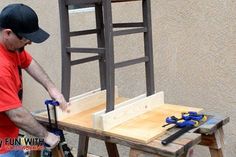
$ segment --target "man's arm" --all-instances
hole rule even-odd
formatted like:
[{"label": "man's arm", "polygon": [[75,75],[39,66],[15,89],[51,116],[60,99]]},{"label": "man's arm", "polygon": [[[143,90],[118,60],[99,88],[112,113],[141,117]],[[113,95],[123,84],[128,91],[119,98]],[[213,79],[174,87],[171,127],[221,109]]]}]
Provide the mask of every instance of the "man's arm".
[{"label": "man's arm", "polygon": [[6,114],[18,127],[32,135],[41,138],[43,138],[45,143],[46,143],[53,147],[57,145],[59,141],[59,137],[49,132],[39,123],[35,120],[29,111],[27,111],[24,107],[20,107],[18,108],[6,111],[5,112]]},{"label": "man's arm", "polygon": [[53,83],[49,77],[40,65],[33,59],[31,63],[27,69],[26,70],[29,74],[45,88],[48,92],[51,97],[60,103],[60,105],[59,107],[64,111],[70,111],[67,108],[69,104],[65,99],[63,95],[61,93],[56,87],[54,83]]}]

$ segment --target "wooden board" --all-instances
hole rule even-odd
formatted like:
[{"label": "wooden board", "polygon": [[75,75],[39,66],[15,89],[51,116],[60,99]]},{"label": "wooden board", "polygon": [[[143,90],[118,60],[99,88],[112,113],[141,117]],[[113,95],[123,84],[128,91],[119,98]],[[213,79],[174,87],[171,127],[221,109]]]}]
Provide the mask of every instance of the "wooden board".
[{"label": "wooden board", "polygon": [[[78,112],[78,113],[68,117],[61,120],[60,121],[60,122],[67,123],[74,125],[77,125],[81,127],[89,128],[93,128],[93,119],[92,121],[93,117],[93,113],[97,112],[105,108],[106,106],[106,104],[104,103],[100,103],[102,104],[97,104],[97,105],[87,110],[81,111],[83,112]],[[115,104],[118,104],[128,99],[124,98],[118,97],[117,99],[116,97]]]},{"label": "wooden board", "polygon": [[[92,116],[93,116],[93,128],[96,129],[102,130],[101,125],[102,127],[102,119],[101,117],[104,113],[105,115],[105,109],[103,109],[97,112],[94,112]],[[138,96],[134,98],[130,99],[116,105],[115,106],[115,110],[122,107],[135,102],[146,97],[146,94],[144,94],[139,96]]]},{"label": "wooden board", "polygon": [[118,108],[117,109],[101,115],[101,120],[99,128],[102,130],[108,130],[130,119],[152,110],[162,104],[164,104],[164,94],[163,92],[159,92],[150,96],[140,99],[129,104],[127,104]]},{"label": "wooden board", "polygon": [[172,125],[168,125],[170,126],[164,128],[162,127],[165,123],[165,119],[169,116],[173,116],[180,117],[180,116],[182,112],[193,111],[199,112],[203,110],[204,109],[183,106],[166,104],[162,104],[151,111],[143,114],[127,121],[117,126],[116,126],[109,130],[105,131],[108,135],[116,136],[130,140],[143,143],[147,143],[160,136],[164,134],[169,127]]},{"label": "wooden board", "polygon": [[[72,114],[63,115],[59,114],[60,116],[58,121],[59,125],[62,124],[67,124],[76,128],[84,128],[98,132],[102,132],[107,135],[111,135],[116,137],[139,142],[143,143],[147,143],[151,141],[155,138],[164,134],[168,127],[162,128],[165,123],[165,118],[169,116],[180,116],[182,112],[193,111],[200,112],[202,109],[183,106],[164,104],[164,93],[162,92],[157,93],[148,97],[141,96],[128,100],[124,98],[118,97],[118,94],[116,94],[116,104],[120,104],[119,108],[115,106],[116,110],[104,114],[105,102],[105,91],[101,91],[97,90],[99,91],[90,92],[82,95],[72,99],[73,102],[79,102],[74,104]],[[95,114],[99,115],[103,122],[108,122],[107,125],[106,130],[96,129],[93,128],[93,115]],[[38,117],[42,117],[47,120],[47,115],[45,112],[36,116]]]},{"label": "wooden board", "polygon": [[[57,113],[57,117],[58,121],[59,121],[77,114],[90,109],[95,108],[100,105],[103,104],[105,104],[106,100],[106,90],[102,90],[98,89],[91,91],[77,96],[69,99],[71,104],[69,108],[70,109],[70,113],[60,111],[62,110],[58,108],[56,108]],[[47,113],[46,111],[36,115],[42,117],[47,118]],[[118,97],[118,89],[119,88],[115,87],[115,99],[119,98]],[[54,118],[52,117],[51,117],[52,119]],[[103,109],[102,107],[101,109]],[[51,115],[53,115],[52,113]]]}]

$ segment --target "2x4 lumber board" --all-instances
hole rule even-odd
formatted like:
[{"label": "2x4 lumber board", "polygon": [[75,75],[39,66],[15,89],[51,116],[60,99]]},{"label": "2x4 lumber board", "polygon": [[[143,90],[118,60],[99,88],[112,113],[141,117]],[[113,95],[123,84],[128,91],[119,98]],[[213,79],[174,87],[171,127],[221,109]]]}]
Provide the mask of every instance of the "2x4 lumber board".
[{"label": "2x4 lumber board", "polygon": [[[82,112],[91,108],[93,108],[106,102],[106,90],[102,90],[98,89],[91,91],[71,98],[70,97],[70,102],[71,104],[69,108],[70,112],[69,113],[65,112],[62,112],[61,109],[57,108],[56,107],[58,121],[59,121],[71,116],[80,112]],[[38,114],[37,113],[37,117],[47,118],[47,112],[43,112]],[[118,98],[118,89],[115,85],[115,98]],[[51,117],[52,119],[54,118],[52,117]]]},{"label": "2x4 lumber board", "polygon": [[[162,136],[171,125],[170,125],[166,127],[162,127],[165,123],[166,116],[167,117],[172,116],[181,117],[181,113],[183,112],[194,111],[199,112],[203,110],[204,109],[198,108],[167,104],[162,104],[157,107],[152,109],[152,111],[147,112],[125,122],[110,129],[106,131],[105,131],[108,135],[113,136],[117,136],[121,138],[142,143],[147,143],[158,137]],[[135,109],[130,109],[133,110]]]},{"label": "2x4 lumber board", "polygon": [[98,128],[101,128],[103,130],[108,130],[126,121],[144,113],[150,111],[158,106],[162,104],[164,104],[164,93],[162,92],[160,92],[155,94],[144,98],[137,101],[133,103],[128,104],[109,112],[102,115],[101,116],[101,126]]},{"label": "2x4 lumber board", "polygon": [[[172,142],[173,143],[178,144],[183,146],[184,148],[185,153],[187,153],[188,150],[194,146],[200,143],[201,141],[201,134],[196,133],[192,133],[188,132],[184,134],[179,137]],[[162,141],[164,139],[175,133],[175,132],[179,130],[180,129],[173,129],[175,130],[173,133],[172,129],[173,130],[172,128],[171,131],[166,131],[166,134],[162,135],[164,136],[158,137],[158,140]]]},{"label": "2x4 lumber board", "polygon": [[[75,114],[66,118],[64,118],[61,120],[59,121],[61,122],[75,125],[75,126],[87,128],[93,128],[93,118],[92,114],[96,112],[105,108],[105,104],[106,104],[104,101],[103,103],[97,104],[95,104],[97,105],[86,110],[79,112],[78,112]],[[122,102],[126,100],[126,98],[119,97],[115,99],[115,103],[117,104]]]},{"label": "2x4 lumber board", "polygon": [[215,132],[224,125],[228,123],[230,119],[228,118],[230,117],[214,116],[208,116],[208,120],[202,125],[199,128],[196,132],[198,132],[202,134],[213,134]]},{"label": "2x4 lumber board", "polygon": [[77,101],[75,100],[80,99],[84,97],[88,96],[92,94],[94,94],[101,91],[101,89],[99,88],[85,93],[84,93],[70,98],[69,101]]},{"label": "2x4 lumber board", "polygon": [[[170,144],[166,146],[162,145],[160,140],[156,139],[152,141],[149,143],[145,145],[149,146],[145,148],[146,147],[139,149],[140,148],[135,148],[137,149],[148,152],[162,156],[169,157],[176,157],[180,155],[178,154],[183,154],[184,152],[184,147],[182,145],[174,143],[170,143]],[[154,148],[155,149],[150,149],[150,148]]]},{"label": "2x4 lumber board", "polygon": [[[164,135],[157,139],[147,144],[147,145],[158,148],[159,149],[157,153],[155,153],[155,155],[159,155],[169,157],[177,157],[184,154],[193,146],[198,144],[201,140],[201,136],[200,134],[190,133],[186,133],[171,143],[165,146],[161,144],[161,140],[162,140],[168,136],[168,134]],[[148,155],[147,151],[146,150],[146,154],[142,151],[139,151],[141,156],[141,154],[144,155]],[[153,151],[149,153],[154,153]]]},{"label": "2x4 lumber board", "polygon": [[221,128],[217,130],[214,134],[210,135],[206,135],[202,134],[202,140],[200,144],[203,145],[207,146],[212,149],[221,149],[223,147],[224,143],[224,135],[223,128]]},{"label": "2x4 lumber board", "polygon": [[[101,129],[101,124],[102,126],[101,119],[101,115],[106,113],[106,111],[107,110],[103,109],[97,112],[93,113],[92,118],[93,116],[93,128],[97,129]],[[146,96],[147,95],[144,94],[140,95],[136,97],[123,102],[118,104],[114,106],[115,108],[116,109],[129,104],[136,102],[138,100],[145,98]]]},{"label": "2x4 lumber board", "polygon": [[[101,104],[106,102],[106,90],[101,90],[103,91],[99,91],[92,93],[94,92],[88,92],[91,94],[83,94],[83,96],[80,96],[76,99],[72,99],[70,102],[71,104],[69,108],[70,109],[70,113],[63,112],[59,109],[57,107],[57,112],[58,120],[61,120],[71,116],[80,112],[85,111],[94,107]],[[118,89],[119,88],[115,87],[115,98],[119,97],[118,96]]]}]

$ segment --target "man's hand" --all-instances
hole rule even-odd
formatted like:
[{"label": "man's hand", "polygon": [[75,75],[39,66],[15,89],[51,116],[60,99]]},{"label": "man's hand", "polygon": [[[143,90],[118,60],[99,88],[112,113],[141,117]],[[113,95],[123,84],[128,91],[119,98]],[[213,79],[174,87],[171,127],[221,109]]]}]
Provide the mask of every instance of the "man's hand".
[{"label": "man's hand", "polygon": [[48,147],[47,148],[47,149],[51,149],[55,148],[58,144],[60,140],[60,137],[50,132],[49,131],[47,135],[44,139],[44,142],[50,146]]},{"label": "man's hand", "polygon": [[62,111],[65,111],[69,113],[70,111],[68,107],[70,106],[70,104],[68,101],[67,103],[64,97],[61,93],[57,88],[53,88],[49,90],[48,89],[49,95],[50,93],[51,98],[59,102],[60,105],[59,106]]},{"label": "man's hand", "polygon": [[66,101],[64,97],[51,80],[40,65],[33,59],[30,64],[26,70],[27,72],[47,90],[52,99],[53,99],[59,102],[60,104],[60,106],[59,106],[63,112],[64,111],[69,112],[68,106],[71,104],[67,102]]}]

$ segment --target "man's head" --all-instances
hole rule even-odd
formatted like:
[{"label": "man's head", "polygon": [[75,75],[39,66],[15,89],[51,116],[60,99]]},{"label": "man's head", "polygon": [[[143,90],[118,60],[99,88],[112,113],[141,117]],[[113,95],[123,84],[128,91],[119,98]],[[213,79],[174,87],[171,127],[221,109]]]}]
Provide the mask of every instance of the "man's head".
[{"label": "man's head", "polygon": [[30,7],[23,4],[11,4],[7,6],[1,11],[0,18],[0,28],[5,29],[10,29],[20,40],[23,38],[36,43],[40,43],[46,40],[49,36],[49,34],[40,28],[39,29],[38,22],[38,18],[36,13]]}]

